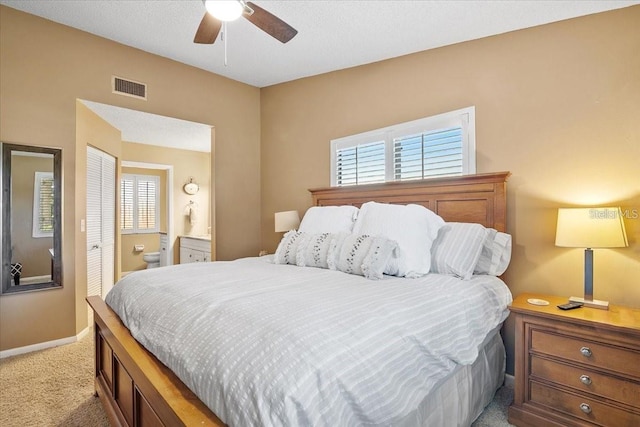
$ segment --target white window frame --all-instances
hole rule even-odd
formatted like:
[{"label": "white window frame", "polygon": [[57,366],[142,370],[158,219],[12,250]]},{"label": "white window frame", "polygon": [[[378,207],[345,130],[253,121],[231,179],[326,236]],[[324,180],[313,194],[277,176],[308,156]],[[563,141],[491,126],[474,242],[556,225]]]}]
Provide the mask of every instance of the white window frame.
[{"label": "white window frame", "polygon": [[331,186],[337,186],[337,174],[336,155],[338,150],[354,147],[360,145],[385,140],[385,182],[395,181],[393,155],[394,145],[394,139],[416,133],[425,132],[452,127],[462,127],[462,175],[475,174],[476,170],[475,111],[475,105],[465,108],[395,125],[358,134],[331,140],[330,148],[331,164]]},{"label": "white window frame", "polygon": [[33,192],[34,196],[33,204],[32,235],[33,238],[48,238],[53,237],[53,231],[43,231],[41,227],[40,218],[40,210],[42,203],[41,189],[42,185],[42,180],[47,179],[51,179],[53,182],[53,172],[43,172],[35,171],[34,188]]},{"label": "white window frame", "polygon": [[[122,229],[122,219],[121,221],[121,234],[147,234],[158,233],[160,230],[160,178],[155,175],[131,174],[123,174],[119,185],[122,186],[122,180],[133,180],[133,229]],[[155,199],[156,203],[155,212],[155,227],[152,229],[139,229],[138,218],[138,179],[142,179],[155,182]],[[122,202],[123,193],[120,196]]]}]

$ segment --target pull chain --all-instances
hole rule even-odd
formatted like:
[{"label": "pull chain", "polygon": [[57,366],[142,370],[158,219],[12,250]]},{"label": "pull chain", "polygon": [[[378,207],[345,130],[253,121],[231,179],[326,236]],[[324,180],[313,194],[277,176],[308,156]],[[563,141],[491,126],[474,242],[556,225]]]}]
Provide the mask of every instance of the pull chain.
[{"label": "pull chain", "polygon": [[224,44],[224,62],[225,68],[227,65],[227,22],[225,21],[223,21],[223,29],[222,36]]}]

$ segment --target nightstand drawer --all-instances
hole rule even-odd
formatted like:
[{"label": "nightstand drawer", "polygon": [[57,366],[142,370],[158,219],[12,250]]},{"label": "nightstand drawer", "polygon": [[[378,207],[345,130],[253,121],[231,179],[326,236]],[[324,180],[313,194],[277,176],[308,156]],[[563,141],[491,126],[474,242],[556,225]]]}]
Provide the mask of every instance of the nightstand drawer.
[{"label": "nightstand drawer", "polygon": [[560,335],[542,330],[534,329],[531,335],[531,349],[535,352],[546,354],[567,360],[573,361],[616,372],[624,376],[628,375],[635,378],[640,378],[640,353],[631,350],[599,344],[594,342],[566,335]]},{"label": "nightstand drawer", "polygon": [[591,393],[635,407],[640,410],[640,384],[632,381],[605,375],[586,369],[554,362],[550,360],[540,358],[532,356],[530,368],[532,376],[541,379],[577,389],[577,391],[583,391]]},{"label": "nightstand drawer", "polygon": [[622,427],[637,427],[640,423],[640,413],[635,413],[626,411],[603,403],[595,399],[564,392],[561,390],[546,386],[535,382],[531,382],[531,401],[549,408],[553,411],[559,412],[600,425]]}]

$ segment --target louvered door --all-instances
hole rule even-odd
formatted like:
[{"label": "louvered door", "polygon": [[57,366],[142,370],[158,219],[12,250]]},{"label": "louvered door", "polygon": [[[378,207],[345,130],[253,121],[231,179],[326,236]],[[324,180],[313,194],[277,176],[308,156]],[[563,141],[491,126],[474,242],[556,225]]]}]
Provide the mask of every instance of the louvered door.
[{"label": "louvered door", "polygon": [[86,224],[87,246],[87,292],[88,296],[98,295],[104,298],[114,283],[115,203],[115,158],[94,148],[88,147],[87,152],[87,217]]}]

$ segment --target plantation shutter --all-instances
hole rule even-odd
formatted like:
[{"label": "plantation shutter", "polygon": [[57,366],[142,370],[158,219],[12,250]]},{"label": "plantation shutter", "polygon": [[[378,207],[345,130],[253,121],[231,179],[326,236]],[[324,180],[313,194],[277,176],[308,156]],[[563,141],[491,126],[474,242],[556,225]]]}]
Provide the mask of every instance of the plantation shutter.
[{"label": "plantation shutter", "polygon": [[33,229],[33,237],[52,237],[54,226],[54,181],[52,172],[35,172],[34,189]]},{"label": "plantation shutter", "polygon": [[139,176],[137,180],[137,196],[138,220],[137,227],[138,231],[147,230],[155,230],[157,227],[156,221],[157,215],[156,208],[157,210],[157,180],[146,178]]},{"label": "plantation shutter", "polygon": [[121,204],[120,208],[121,218],[121,230],[132,232],[134,229],[134,179],[130,177],[123,177],[121,180]]},{"label": "plantation shutter", "polygon": [[159,231],[159,177],[155,176],[139,175],[123,175],[121,182],[121,229],[123,233],[146,233]]},{"label": "plantation shutter", "polygon": [[331,186],[352,185],[418,179],[423,179],[470,174],[474,174],[476,170],[475,125],[475,106],[453,111],[332,140],[331,145]]},{"label": "plantation shutter", "polygon": [[393,142],[394,164],[394,180],[418,179],[444,176],[461,175],[463,171],[463,142],[462,127],[455,127],[394,138]]},{"label": "plantation shutter", "polygon": [[337,185],[346,185],[365,184],[381,182],[385,181],[385,141],[376,142],[348,147],[336,150],[336,163]]}]

